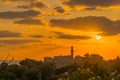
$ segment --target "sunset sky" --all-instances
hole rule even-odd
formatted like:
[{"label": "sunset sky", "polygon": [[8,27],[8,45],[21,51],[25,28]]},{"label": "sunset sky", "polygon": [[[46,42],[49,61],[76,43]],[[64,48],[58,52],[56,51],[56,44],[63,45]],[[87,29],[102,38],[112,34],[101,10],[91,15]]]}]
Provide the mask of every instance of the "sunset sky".
[{"label": "sunset sky", "polygon": [[85,53],[89,53],[91,54],[95,53],[100,55],[104,57],[105,60],[114,58],[119,55],[120,57],[120,0],[0,0],[0,57],[3,57],[9,54],[17,60],[20,60],[26,58],[30,58],[38,60],[43,60],[44,56],[53,57],[53,56],[62,55],[69,55],[70,53],[70,46],[74,45],[75,55],[81,55],[82,57]]}]

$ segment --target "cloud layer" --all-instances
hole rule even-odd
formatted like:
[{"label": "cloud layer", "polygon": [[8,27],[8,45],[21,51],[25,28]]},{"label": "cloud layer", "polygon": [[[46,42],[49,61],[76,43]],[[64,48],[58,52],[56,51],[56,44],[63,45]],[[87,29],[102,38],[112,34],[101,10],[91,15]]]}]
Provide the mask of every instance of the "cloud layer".
[{"label": "cloud layer", "polygon": [[33,8],[43,8],[48,6],[43,3],[38,1],[33,1],[35,2],[32,2],[28,5],[21,5],[17,7],[20,8],[26,8],[24,9]]},{"label": "cloud layer", "polygon": [[27,1],[32,2],[33,1],[37,1],[35,0],[2,0],[0,1],[7,2],[13,2],[24,1],[24,2]]},{"label": "cloud layer", "polygon": [[27,18],[25,19],[19,20],[14,22],[14,24],[22,24],[35,25],[43,25],[43,23],[39,20],[41,19],[37,19]]},{"label": "cloud layer", "polygon": [[0,12],[0,18],[3,19],[8,19],[21,18],[26,18],[38,16],[40,13],[41,12],[33,10],[29,10],[27,11],[10,11],[4,12]]},{"label": "cloud layer", "polygon": [[21,33],[15,32],[13,32],[5,30],[6,31],[0,31],[0,38],[5,37],[21,37]]},{"label": "cloud layer", "polygon": [[9,40],[0,40],[0,43],[10,45],[16,45],[29,43],[35,42],[39,42],[39,40],[22,40],[13,39]]},{"label": "cloud layer", "polygon": [[70,7],[81,6],[96,6],[105,7],[109,6],[120,5],[120,0],[69,0],[63,3],[70,6]]},{"label": "cloud layer", "polygon": [[119,20],[115,21],[109,19],[105,17],[99,17],[93,16],[89,16],[87,17],[79,17],[72,19],[67,20],[63,19],[54,19],[50,20],[50,25],[53,27],[58,27],[70,29],[74,29],[84,31],[98,31],[102,32],[101,35],[109,36],[111,35],[115,35],[120,33],[120,22]]},{"label": "cloud layer", "polygon": [[84,40],[91,39],[91,37],[89,36],[81,36],[75,35],[65,34],[61,32],[55,32],[53,33],[57,34],[57,38],[62,39],[71,39],[71,40],[75,39],[79,39]]},{"label": "cloud layer", "polygon": [[37,38],[43,38],[45,36],[41,35],[30,35],[30,37]]}]

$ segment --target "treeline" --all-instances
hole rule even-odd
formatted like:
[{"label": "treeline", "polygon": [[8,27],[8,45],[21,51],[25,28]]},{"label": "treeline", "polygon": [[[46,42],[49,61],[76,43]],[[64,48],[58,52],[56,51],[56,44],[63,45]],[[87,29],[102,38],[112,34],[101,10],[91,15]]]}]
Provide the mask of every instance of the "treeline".
[{"label": "treeline", "polygon": [[[74,80],[120,80],[120,58],[118,57],[112,60],[105,61],[102,56],[101,56],[97,54],[93,54],[89,55],[90,54],[85,54],[84,57],[76,56],[76,58],[81,58],[81,61],[78,62],[68,66],[62,68],[56,69],[57,68],[53,65],[55,64],[48,63],[44,63],[41,61],[37,61],[30,59],[26,59],[19,62],[19,66],[18,64],[7,65],[9,64],[4,62],[0,64],[0,80],[61,80],[65,79]],[[6,68],[5,66],[6,64]]]}]

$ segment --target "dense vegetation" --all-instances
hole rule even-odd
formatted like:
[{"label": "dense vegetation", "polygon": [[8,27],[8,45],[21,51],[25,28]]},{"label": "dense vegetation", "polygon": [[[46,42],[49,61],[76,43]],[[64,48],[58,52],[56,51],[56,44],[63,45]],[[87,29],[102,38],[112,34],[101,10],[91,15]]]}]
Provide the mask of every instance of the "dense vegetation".
[{"label": "dense vegetation", "polygon": [[[75,63],[71,65],[58,69],[56,69],[54,65],[49,63],[44,63],[41,61],[36,61],[31,59],[27,59],[20,61],[19,65],[17,64],[8,65],[4,61],[0,66],[0,76],[0,80],[64,80],[62,79],[67,80],[65,79],[69,78],[69,80],[120,80],[120,58],[118,57],[112,60],[108,60],[108,61],[103,60],[103,57],[97,54],[91,54],[93,55],[85,54],[84,58],[83,56],[80,63]],[[6,68],[1,66],[3,66],[6,65],[8,66]],[[3,68],[5,69],[1,70]]]}]

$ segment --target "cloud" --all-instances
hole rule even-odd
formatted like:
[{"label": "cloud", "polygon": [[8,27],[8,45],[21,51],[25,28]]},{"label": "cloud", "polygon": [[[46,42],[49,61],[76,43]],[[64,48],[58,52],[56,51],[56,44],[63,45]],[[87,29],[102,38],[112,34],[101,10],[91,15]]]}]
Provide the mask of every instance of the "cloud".
[{"label": "cloud", "polygon": [[64,13],[66,11],[61,7],[58,7],[54,8],[58,13]]},{"label": "cloud", "polygon": [[98,31],[102,32],[101,35],[108,36],[115,35],[120,33],[120,20],[114,21],[115,20],[111,20],[105,17],[100,16],[100,17],[93,16],[89,16],[87,17],[79,17],[72,19],[67,20],[63,19],[54,19],[50,20],[50,23],[51,27],[58,27],[70,29],[74,29],[84,31]]},{"label": "cloud", "polygon": [[14,45],[23,44],[35,42],[39,42],[39,40],[21,40],[14,39],[10,40],[0,40],[0,43],[3,44]]},{"label": "cloud", "polygon": [[29,10],[27,11],[10,11],[4,12],[0,12],[0,18],[3,19],[8,19],[21,18],[26,18],[38,16],[40,13],[41,12],[33,10]]},{"label": "cloud", "polygon": [[25,19],[19,20],[14,22],[14,24],[22,24],[35,25],[43,25],[43,23],[39,20],[41,19],[37,19],[27,18]]},{"label": "cloud", "polygon": [[82,40],[91,39],[91,37],[89,36],[81,36],[75,35],[65,34],[61,32],[55,32],[53,33],[57,34],[57,38],[64,39],[81,39]]},{"label": "cloud", "polygon": [[13,2],[24,1],[24,2],[27,1],[32,2],[33,1],[37,1],[35,0],[2,0],[0,1],[7,2]]},{"label": "cloud", "polygon": [[5,31],[0,31],[0,38],[5,37],[21,37],[21,33],[8,31],[7,30]]},{"label": "cloud", "polygon": [[45,36],[41,35],[30,35],[30,37],[37,38],[41,38]]},{"label": "cloud", "polygon": [[120,42],[120,40],[116,40],[119,42]]},{"label": "cloud", "polygon": [[31,8],[44,8],[48,6],[43,3],[38,1],[33,1],[35,2],[32,2],[28,5],[21,5],[17,7],[20,8],[26,8],[24,9]]},{"label": "cloud", "polygon": [[71,7],[80,6],[94,6],[105,7],[117,5],[120,5],[120,0],[70,0],[66,1],[63,3]]},{"label": "cloud", "polygon": [[4,1],[21,1],[19,0],[1,0]]},{"label": "cloud", "polygon": [[99,10],[95,7],[88,7],[83,10]]},{"label": "cloud", "polygon": [[92,37],[86,36],[78,36],[72,35],[68,35],[62,34],[64,35],[60,35],[56,38],[68,39],[85,39],[83,40],[87,39],[90,39]]}]

